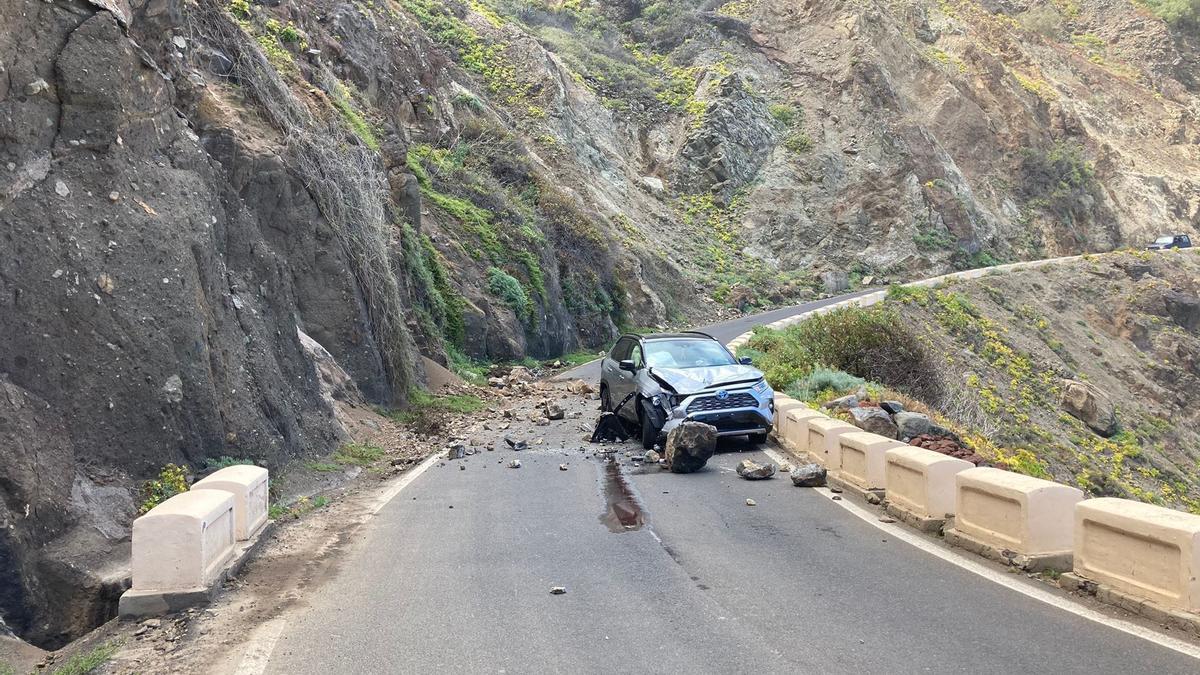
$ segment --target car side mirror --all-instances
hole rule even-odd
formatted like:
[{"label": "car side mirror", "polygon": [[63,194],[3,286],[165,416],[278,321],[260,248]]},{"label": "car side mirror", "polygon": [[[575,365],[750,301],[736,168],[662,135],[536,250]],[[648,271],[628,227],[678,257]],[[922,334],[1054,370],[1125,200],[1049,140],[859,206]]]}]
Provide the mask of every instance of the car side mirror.
[{"label": "car side mirror", "polygon": [[738,357],[738,363],[742,365],[753,365],[753,359],[750,357]]},{"label": "car side mirror", "polygon": [[630,372],[636,372],[636,366],[632,360],[623,360],[619,362],[619,369]]}]

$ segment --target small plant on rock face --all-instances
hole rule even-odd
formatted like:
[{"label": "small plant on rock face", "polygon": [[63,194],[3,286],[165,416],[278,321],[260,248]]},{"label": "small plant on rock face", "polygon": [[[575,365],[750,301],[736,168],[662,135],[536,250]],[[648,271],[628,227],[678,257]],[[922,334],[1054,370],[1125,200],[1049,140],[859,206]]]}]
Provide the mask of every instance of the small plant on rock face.
[{"label": "small plant on rock face", "polygon": [[812,148],[813,144],[811,137],[806,133],[802,131],[795,131],[787,136],[783,143],[784,147],[792,153],[799,154],[806,152]]},{"label": "small plant on rock face", "polygon": [[166,465],[160,472],[158,478],[147,481],[142,486],[142,498],[139,508],[139,514],[145,514],[162,502],[177,494],[187,491],[188,487],[186,472],[186,468],[172,463]]},{"label": "small plant on rock face", "polygon": [[499,268],[493,267],[488,269],[488,290],[520,315],[525,312],[529,302],[528,296],[518,280]]},{"label": "small plant on rock face", "polygon": [[797,111],[795,107],[787,104],[774,104],[769,107],[769,112],[774,119],[782,124],[790,126],[797,116]]}]

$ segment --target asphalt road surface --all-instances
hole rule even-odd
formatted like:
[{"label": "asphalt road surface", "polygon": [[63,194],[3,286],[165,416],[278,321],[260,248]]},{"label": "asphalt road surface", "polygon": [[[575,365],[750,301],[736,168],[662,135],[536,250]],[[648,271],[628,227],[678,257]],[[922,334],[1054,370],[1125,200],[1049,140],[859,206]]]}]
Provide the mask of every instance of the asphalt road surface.
[{"label": "asphalt road surface", "polygon": [[[454,462],[428,470],[382,510],[336,576],[286,626],[267,667],[273,673],[471,672],[476,673],[604,672],[609,673],[749,672],[858,673],[1197,673],[1200,661],[1024,596],[899,541],[815,491],[792,487],[786,478],[750,483],[732,473],[738,459],[762,454],[749,450],[717,455],[702,473],[687,475],[622,467],[641,516],[610,506],[622,497],[604,460],[557,450],[525,451],[521,470],[504,468],[495,452],[468,458],[468,470],[458,470]],[[623,529],[620,520],[644,519],[639,529]],[[550,594],[554,585],[567,588],[565,595]]]},{"label": "asphalt road surface", "polygon": [[[845,295],[813,301],[808,303],[781,308],[757,314],[749,315],[718,323],[700,327],[693,329],[708,333],[722,342],[726,343],[756,326],[765,324],[845,300],[881,290],[877,288],[869,288]],[[581,379],[591,382],[598,382],[600,376],[599,361],[595,360],[559,374],[555,376],[554,380]]]}]

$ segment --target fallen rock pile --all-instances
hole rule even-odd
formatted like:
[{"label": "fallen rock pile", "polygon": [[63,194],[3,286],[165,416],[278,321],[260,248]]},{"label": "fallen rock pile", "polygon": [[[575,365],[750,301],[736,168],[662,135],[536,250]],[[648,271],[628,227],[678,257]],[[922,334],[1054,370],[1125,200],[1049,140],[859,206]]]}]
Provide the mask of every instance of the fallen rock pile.
[{"label": "fallen rock pile", "polygon": [[977,465],[984,463],[985,459],[963,444],[957,439],[951,435],[922,434],[910,440],[909,444],[956,458],[963,459]]}]

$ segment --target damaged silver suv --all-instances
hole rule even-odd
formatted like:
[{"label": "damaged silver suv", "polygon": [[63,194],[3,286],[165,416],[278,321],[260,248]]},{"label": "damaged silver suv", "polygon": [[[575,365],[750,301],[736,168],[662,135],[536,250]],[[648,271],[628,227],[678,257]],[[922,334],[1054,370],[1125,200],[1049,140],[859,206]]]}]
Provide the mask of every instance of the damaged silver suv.
[{"label": "damaged silver suv", "polygon": [[764,442],[772,427],[774,415],[774,393],[761,372],[752,366],[749,359],[737,359],[715,338],[698,331],[674,334],[623,335],[602,360],[600,390],[603,410],[615,412],[626,421],[639,426],[643,447],[652,448],[670,430],[686,419],[714,425],[721,436],[745,435],[754,443]]}]

